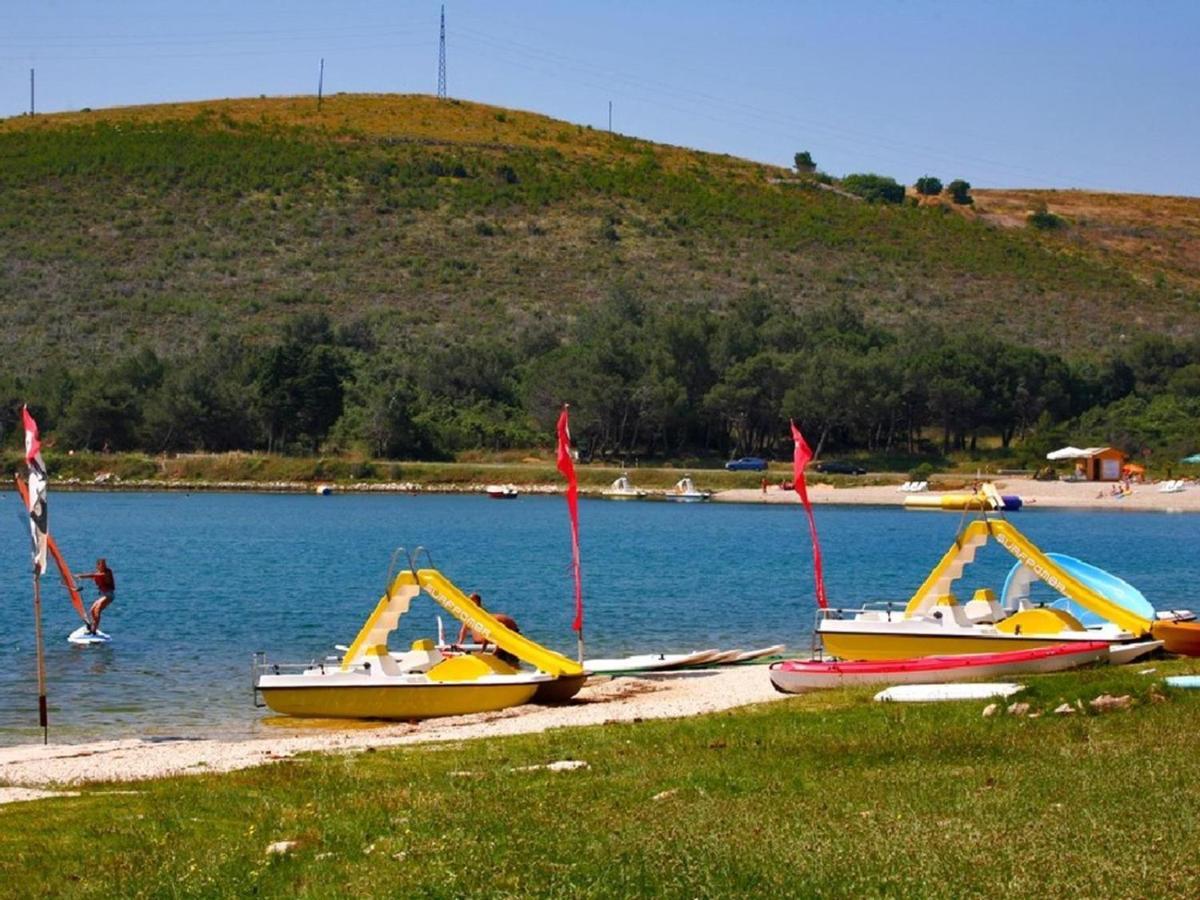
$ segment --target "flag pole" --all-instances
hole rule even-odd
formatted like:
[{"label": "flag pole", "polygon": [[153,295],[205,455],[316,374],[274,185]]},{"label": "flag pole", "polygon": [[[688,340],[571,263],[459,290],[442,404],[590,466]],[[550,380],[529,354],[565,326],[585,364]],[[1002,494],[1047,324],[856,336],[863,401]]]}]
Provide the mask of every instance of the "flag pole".
[{"label": "flag pole", "polygon": [[48,745],[48,721],[45,665],[43,645],[40,587],[40,573],[35,565],[33,574],[34,584],[34,595],[33,599],[34,611],[38,686],[39,698],[39,723],[43,730],[43,743]]}]

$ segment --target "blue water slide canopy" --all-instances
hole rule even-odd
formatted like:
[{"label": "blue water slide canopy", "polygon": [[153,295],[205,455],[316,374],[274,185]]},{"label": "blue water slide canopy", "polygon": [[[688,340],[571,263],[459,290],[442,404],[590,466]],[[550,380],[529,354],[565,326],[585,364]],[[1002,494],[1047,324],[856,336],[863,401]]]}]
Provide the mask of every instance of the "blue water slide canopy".
[{"label": "blue water slide canopy", "polygon": [[[1102,569],[1067,555],[1048,551],[1046,556],[1073,578],[1125,609],[1148,620],[1155,619],[1155,609],[1140,591],[1122,579]],[[1104,619],[1067,597],[1060,596],[1047,605],[1070,612],[1086,626],[1096,626],[1106,624]],[[1022,563],[1017,563],[1009,572],[1004,584],[1002,596],[1007,604],[1010,598],[1010,589],[1018,578],[1028,583],[1031,573],[1021,571],[1024,567]]]}]

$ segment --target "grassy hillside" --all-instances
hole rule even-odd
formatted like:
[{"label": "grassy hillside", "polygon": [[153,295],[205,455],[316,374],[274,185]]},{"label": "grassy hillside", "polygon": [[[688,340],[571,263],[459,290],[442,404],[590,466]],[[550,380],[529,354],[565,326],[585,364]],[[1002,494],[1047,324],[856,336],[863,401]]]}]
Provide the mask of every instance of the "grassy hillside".
[{"label": "grassy hillside", "polygon": [[1071,248],[1130,271],[1150,282],[1168,282],[1194,293],[1200,289],[1200,198],[1147,196],[1076,191],[987,190],[975,192],[976,212],[983,221],[1005,227],[1025,227],[1029,212],[1042,207],[1062,220],[1061,227],[1045,231],[1045,239],[1060,247]]},{"label": "grassy hillside", "polygon": [[[1199,323],[1197,281],[1175,277],[1196,261],[1182,249],[1164,277],[1142,252],[1082,252],[1072,242],[927,208],[873,206],[778,180],[785,170],[604,133],[528,113],[420,96],[334,96],[318,114],[313,98],[233,100],[13,118],[0,122],[0,289],[9,311],[0,349],[11,364],[32,363],[46,347],[67,348],[77,359],[116,345],[145,345],[171,355],[194,348],[210,333],[266,334],[296,312],[327,310],[341,325],[364,321],[394,344],[464,328],[503,336],[542,323],[562,322],[620,285],[649,300],[688,300],[719,308],[754,292],[767,292],[805,308],[843,299],[867,309],[870,320],[891,327],[930,316],[1068,353],[1106,345],[1133,324],[1163,334],[1195,334]],[[1079,230],[1085,243],[1102,229]]]}]

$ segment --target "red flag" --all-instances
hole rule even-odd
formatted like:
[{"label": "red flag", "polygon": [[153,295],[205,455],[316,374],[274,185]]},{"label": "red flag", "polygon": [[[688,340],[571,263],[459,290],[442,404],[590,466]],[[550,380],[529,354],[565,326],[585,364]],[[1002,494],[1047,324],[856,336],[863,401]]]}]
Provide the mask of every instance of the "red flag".
[{"label": "red flag", "polygon": [[22,407],[22,416],[25,433],[26,462],[28,467],[28,478],[29,488],[27,500],[33,548],[33,567],[38,574],[45,574],[47,567],[48,516],[47,505],[47,475],[40,451],[41,447],[38,426],[26,407]]},{"label": "red flag", "polygon": [[583,621],[583,611],[578,520],[578,484],[570,448],[571,440],[569,430],[568,405],[565,403],[557,423],[557,467],[567,480],[567,489],[566,496],[571,526],[572,550],[572,565],[575,593],[575,616],[572,627],[577,632],[581,632]]},{"label": "red flag", "polygon": [[811,538],[813,553],[815,587],[818,606],[824,610],[828,606],[823,576],[823,567],[820,546],[811,504],[808,496],[804,470],[813,457],[813,453],[793,420],[791,424],[791,428],[794,445],[794,487],[802,502],[807,516]]}]

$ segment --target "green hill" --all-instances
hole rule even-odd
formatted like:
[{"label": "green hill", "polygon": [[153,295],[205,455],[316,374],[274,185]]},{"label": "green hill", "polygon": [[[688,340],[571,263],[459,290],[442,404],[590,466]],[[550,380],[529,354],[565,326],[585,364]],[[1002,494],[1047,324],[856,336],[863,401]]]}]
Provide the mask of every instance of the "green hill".
[{"label": "green hill", "polygon": [[754,291],[804,308],[846,300],[887,328],[930,316],[951,325],[980,326],[1019,341],[1067,352],[1102,346],[1132,326],[1165,333],[1193,334],[1199,321],[1194,290],[1028,233],[927,209],[870,205],[786,181],[786,170],[612,135],[527,113],[421,96],[334,96],[317,112],[313,98],[222,101],[13,118],[0,123],[0,280],[10,315],[0,343],[5,357],[32,363],[45,347],[68,346],[78,355],[136,342],[169,354],[192,348],[208,332],[264,334],[296,312],[326,310],[337,323],[368,321],[391,340],[462,326],[508,331],[572,316],[621,284],[647,300],[683,300],[720,308]]},{"label": "green hill", "polygon": [[[0,430],[12,437],[15,408],[28,399],[62,449],[339,451],[424,458],[528,446],[542,440],[561,401],[576,402],[576,434],[596,453],[677,459],[775,448],[787,417],[802,419],[820,447],[910,454],[976,446],[977,439],[1057,441],[1059,424],[1069,422],[1073,441],[1186,450],[1200,412],[1200,298],[1195,264],[1200,200],[983,192],[971,211],[938,202],[871,203],[775,167],[612,135],[528,113],[420,96],[335,96],[319,111],[313,98],[238,100],[94,111],[0,121],[0,287],[7,315],[0,341]],[[1042,228],[1029,227],[1019,209],[1035,204]]]}]

